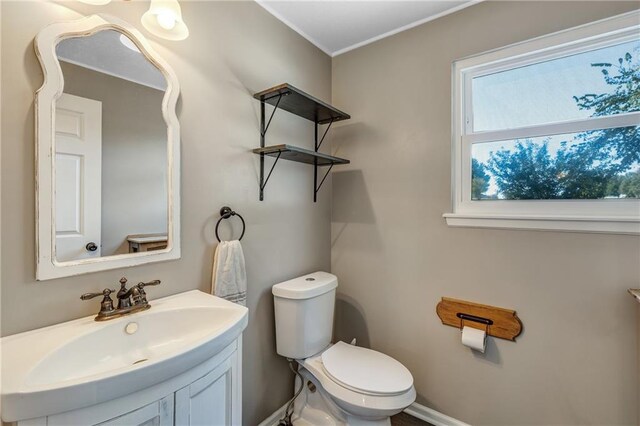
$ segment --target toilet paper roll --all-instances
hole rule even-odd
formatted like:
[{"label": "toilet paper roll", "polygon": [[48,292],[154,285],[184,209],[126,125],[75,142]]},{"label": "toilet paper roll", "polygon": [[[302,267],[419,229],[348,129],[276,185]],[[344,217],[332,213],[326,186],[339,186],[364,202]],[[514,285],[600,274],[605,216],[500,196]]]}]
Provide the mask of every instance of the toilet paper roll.
[{"label": "toilet paper roll", "polygon": [[474,350],[484,353],[486,346],[486,331],[466,326],[464,326],[462,330],[462,344]]}]

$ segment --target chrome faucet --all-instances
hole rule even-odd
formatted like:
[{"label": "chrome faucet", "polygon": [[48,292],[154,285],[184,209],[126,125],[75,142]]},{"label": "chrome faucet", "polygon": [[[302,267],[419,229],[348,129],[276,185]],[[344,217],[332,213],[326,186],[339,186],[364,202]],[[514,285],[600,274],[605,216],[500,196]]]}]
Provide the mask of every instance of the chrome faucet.
[{"label": "chrome faucet", "polygon": [[162,282],[157,279],[149,282],[141,282],[128,289],[126,287],[127,279],[123,277],[119,281],[121,286],[119,290],[116,294],[118,302],[116,308],[114,308],[113,301],[110,294],[116,291],[108,288],[99,293],[89,293],[83,294],[80,298],[83,300],[93,299],[94,297],[103,296],[99,313],[95,318],[95,321],[103,321],[116,318],[136,312],[145,310],[151,307],[146,298],[146,293],[143,287],[158,285]]}]

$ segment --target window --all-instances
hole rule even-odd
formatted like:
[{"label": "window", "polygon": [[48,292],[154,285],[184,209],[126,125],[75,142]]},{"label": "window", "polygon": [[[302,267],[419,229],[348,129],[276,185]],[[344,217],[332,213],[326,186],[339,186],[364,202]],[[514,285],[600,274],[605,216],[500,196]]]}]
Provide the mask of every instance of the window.
[{"label": "window", "polygon": [[453,213],[443,215],[450,226],[464,226],[625,233],[640,234],[640,12],[626,14],[457,61],[453,65]]}]

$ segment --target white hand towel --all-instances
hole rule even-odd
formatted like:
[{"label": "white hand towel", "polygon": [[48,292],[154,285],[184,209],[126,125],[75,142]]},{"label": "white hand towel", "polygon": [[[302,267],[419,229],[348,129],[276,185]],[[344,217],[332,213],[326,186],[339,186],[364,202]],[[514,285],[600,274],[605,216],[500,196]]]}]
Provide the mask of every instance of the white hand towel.
[{"label": "white hand towel", "polygon": [[216,248],[214,256],[212,279],[212,294],[217,296],[244,306],[246,305],[246,296],[247,284],[245,262],[242,248],[240,243],[237,239],[236,241],[226,241],[220,242]]}]

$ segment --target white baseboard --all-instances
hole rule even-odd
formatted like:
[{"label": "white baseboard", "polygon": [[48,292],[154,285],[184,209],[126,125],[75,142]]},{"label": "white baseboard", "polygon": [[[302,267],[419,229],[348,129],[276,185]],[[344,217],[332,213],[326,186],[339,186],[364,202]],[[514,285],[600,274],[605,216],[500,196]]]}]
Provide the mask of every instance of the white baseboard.
[{"label": "white baseboard", "polygon": [[425,421],[435,426],[470,426],[468,424],[439,412],[435,410],[420,404],[414,402],[414,403],[404,410],[404,412],[412,416]]},{"label": "white baseboard", "polygon": [[286,406],[288,402],[287,403],[278,409],[273,413],[266,419],[259,424],[258,426],[277,426],[279,422],[279,420],[283,417],[285,412]]},{"label": "white baseboard", "polygon": [[[468,424],[448,416],[444,414],[420,404],[414,402],[414,403],[404,410],[404,412],[412,416],[425,421],[435,426],[470,426]],[[286,404],[285,404],[257,426],[277,426],[279,421],[284,415]]]}]

